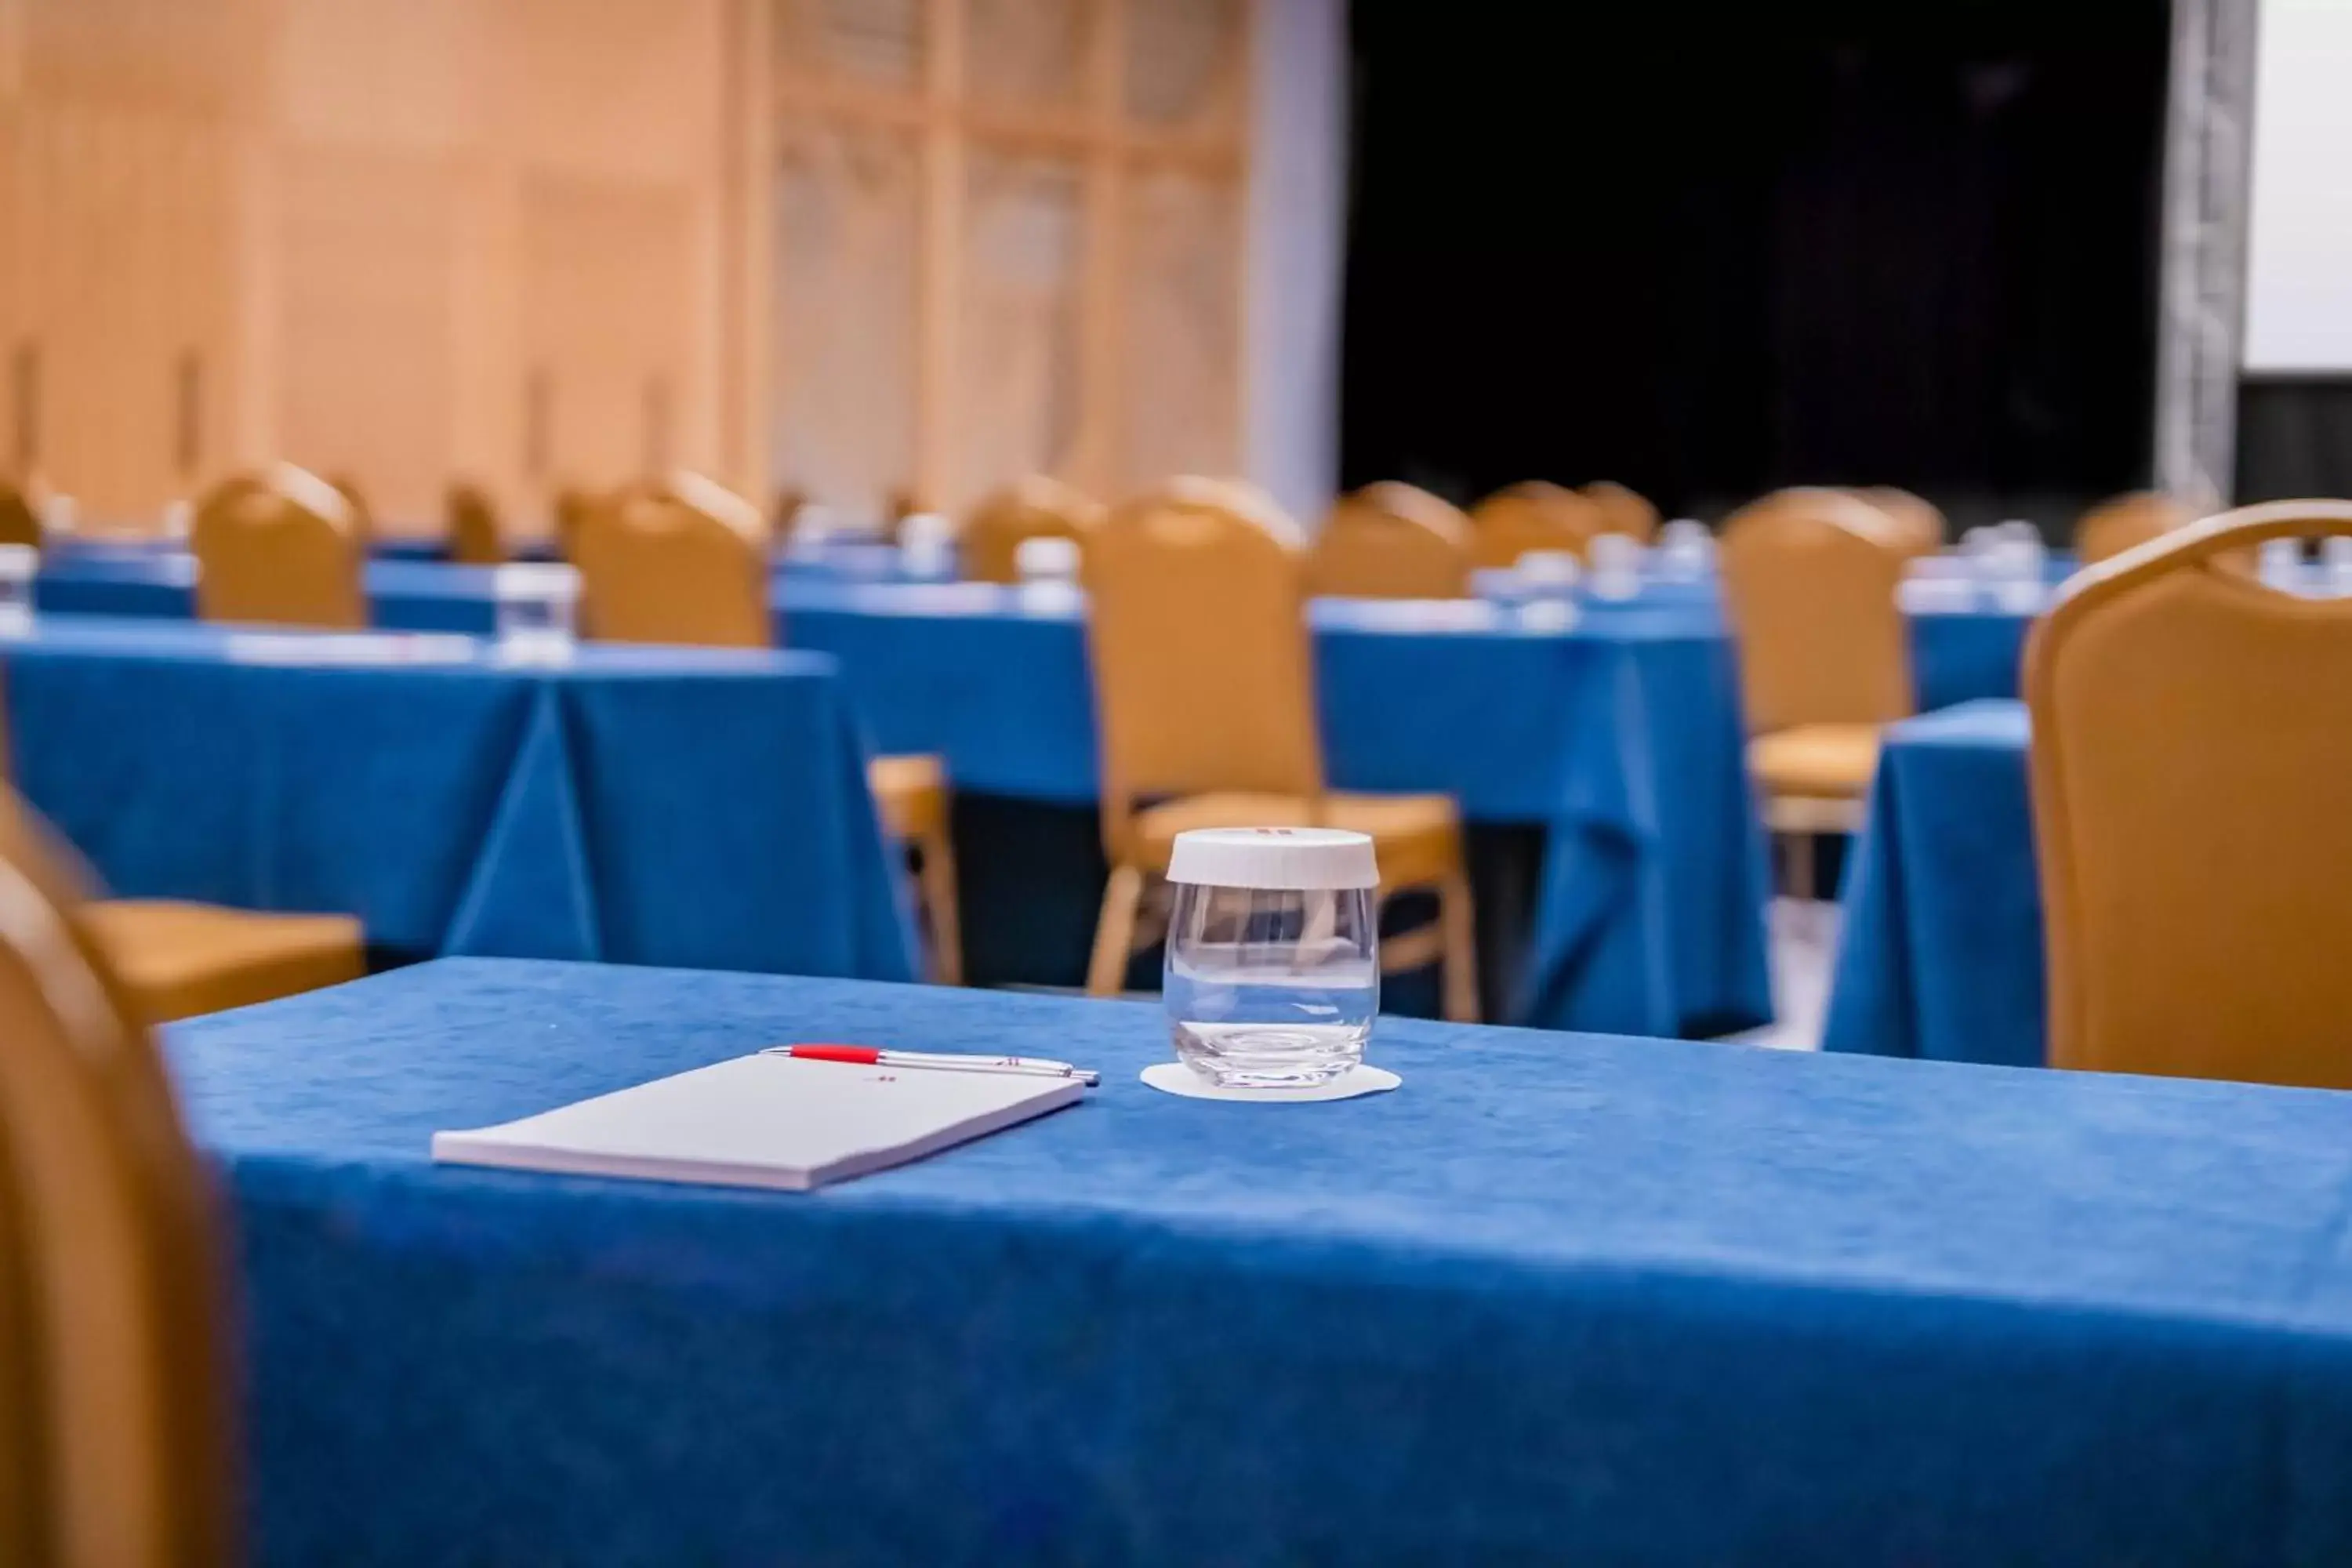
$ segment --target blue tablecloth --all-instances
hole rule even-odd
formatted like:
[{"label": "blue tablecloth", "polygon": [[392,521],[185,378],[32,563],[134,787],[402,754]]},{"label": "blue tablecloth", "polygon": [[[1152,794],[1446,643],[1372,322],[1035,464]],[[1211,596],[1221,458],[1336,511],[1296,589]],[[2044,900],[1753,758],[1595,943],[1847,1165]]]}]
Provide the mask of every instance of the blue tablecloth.
[{"label": "blue tablecloth", "polygon": [[[1317,1107],[1228,1106],[1159,1096],[1133,1077],[1167,1042],[1151,1006],[760,977],[453,961],[173,1027],[166,1037],[197,1138],[225,1169],[238,1228],[254,1540],[262,1564],[1432,1563],[2340,1564],[2352,1559],[2352,1098],[2178,1079],[2039,1073],[1387,1022],[1371,1052],[1404,1078],[1397,1093]],[[796,1037],[977,1051],[1050,1049],[1105,1071],[1085,1104],[916,1165],[808,1196],[432,1167],[429,1134],[511,1118]]]},{"label": "blue tablecloth", "polygon": [[[895,978],[911,973],[902,893],[864,783],[864,752],[829,660],[811,655],[592,647],[562,670],[507,668],[470,639],[313,638],[166,623],[54,616],[31,639],[0,644],[14,782],[121,894],[357,914],[373,943],[408,953],[490,953]],[[359,663],[349,650],[377,643],[387,657]]]},{"label": "blue tablecloth", "polygon": [[1822,1040],[1827,1050],[2025,1066],[2045,1060],[2044,955],[2028,780],[2026,710],[2021,702],[1986,700],[1906,721],[1889,731],[1845,889],[1843,931]]},{"label": "blue tablecloth", "polygon": [[[1327,599],[1314,606],[1320,717],[1329,780],[1343,790],[1450,793],[1473,822],[1538,824],[1548,830],[1528,957],[1507,1015],[1512,1022],[1667,1036],[1702,1019],[1733,1026],[1770,1016],[1760,916],[1767,887],[1763,851],[1746,778],[1733,658],[1713,611],[1591,610],[1572,633],[1527,631],[1505,616],[1490,626],[1431,627],[1420,606]],[[1080,610],[1024,610],[1020,593],[975,584],[929,587],[788,582],[778,600],[790,642],[833,654],[881,749],[942,752],[959,790],[1080,805],[1097,798],[1093,699]]]}]

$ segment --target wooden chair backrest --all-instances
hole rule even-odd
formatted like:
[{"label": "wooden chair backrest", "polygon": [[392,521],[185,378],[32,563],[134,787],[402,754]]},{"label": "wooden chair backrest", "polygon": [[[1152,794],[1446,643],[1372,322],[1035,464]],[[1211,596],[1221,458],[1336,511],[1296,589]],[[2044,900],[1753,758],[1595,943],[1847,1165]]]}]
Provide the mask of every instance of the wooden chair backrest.
[{"label": "wooden chair backrest", "polygon": [[446,501],[450,560],[459,563],[484,565],[499,563],[507,559],[507,552],[496,509],[487,491],[479,486],[461,481],[449,487]]},{"label": "wooden chair backrest", "polygon": [[1579,492],[1601,515],[1601,531],[1628,536],[1646,544],[1654,541],[1662,521],[1657,509],[1648,499],[1623,485],[1608,479],[1585,484]]},{"label": "wooden chair backrest", "polygon": [[10,1256],[0,1286],[14,1292],[0,1314],[7,1409],[0,1412],[0,1551],[8,1562],[121,1565],[124,1568],[210,1568],[235,1561],[236,1436],[226,1352],[220,1237],[209,1173],[186,1140],[162,1061],[79,922],[80,899],[67,865],[13,797],[0,805],[0,1194]]},{"label": "wooden chair backrest", "polygon": [[961,574],[969,580],[1011,584],[1019,580],[1016,558],[1020,544],[1033,538],[1069,538],[1083,542],[1103,518],[1104,507],[1074,488],[1044,475],[1031,475],[1012,482],[985,497],[963,521],[957,537]]},{"label": "wooden chair backrest", "polygon": [[1437,496],[1409,484],[1385,480],[1363,488],[1336,501],[1315,541],[1308,557],[1309,588],[1316,595],[1381,598],[1431,599],[1465,597],[1471,592],[1471,525],[1464,512]]},{"label": "wooden chair backrest", "polygon": [[1088,634],[1098,716],[1104,837],[1115,860],[1129,847],[1133,808],[1152,799],[1212,791],[1265,792],[1319,802],[1324,786],[1313,678],[1304,548],[1297,526],[1268,500],[1241,486],[1178,479],[1114,510],[1090,538],[1085,570],[1091,600]]},{"label": "wooden chair backrest", "polygon": [[2032,795],[2048,953],[2049,1058],[2053,1066],[2352,1088],[2352,966],[2342,962],[2352,918],[2352,814],[2345,811],[2345,781],[2352,776],[2352,599],[2304,597],[2265,587],[2229,563],[2271,538],[2352,534],[2352,501],[2312,500],[2247,507],[2173,531],[2074,577],[2028,642],[2026,687],[2032,724]]},{"label": "wooden chair backrest", "polygon": [[1562,551],[1582,555],[1592,538],[1606,531],[1602,510],[1583,496],[1548,481],[1533,480],[1513,485],[1486,497],[1471,510],[1474,564],[1485,569],[1507,568],[1529,551]]},{"label": "wooden chair backrest", "polygon": [[37,548],[42,542],[43,532],[40,516],[23,489],[15,484],[0,480],[0,543],[30,545]]},{"label": "wooden chair backrest", "polygon": [[365,544],[354,531],[349,505],[333,487],[301,470],[281,465],[266,482],[252,480],[222,486],[195,510],[190,543],[200,571],[195,591],[198,615],[205,620],[277,624],[331,629],[363,628],[369,620],[364,586]]},{"label": "wooden chair backrest", "polygon": [[583,631],[591,637],[611,640],[734,647],[772,647],[775,635],[769,600],[769,568],[764,539],[746,531],[740,520],[688,502],[677,494],[639,491],[591,508],[575,526],[572,560],[581,575]]},{"label": "wooden chair backrest", "polygon": [[1806,489],[1777,491],[1731,516],[1721,531],[1718,560],[1727,608],[1738,640],[1747,724],[1758,734],[1808,723],[1883,723],[1907,715],[1915,707],[1906,624],[1896,595],[1906,557],[1891,521],[1877,509],[1841,491]]},{"label": "wooden chair backrest", "polygon": [[2184,527],[2195,520],[2188,507],[2159,492],[2141,491],[2111,498],[2086,510],[2077,521],[2074,543],[2080,564],[2087,566],[2098,563]]},{"label": "wooden chair backrest", "polygon": [[1853,492],[1883,512],[1895,524],[1896,540],[1909,556],[1935,554],[1947,545],[1948,524],[1943,513],[1935,505],[1916,494],[1895,487],[1875,487]]}]

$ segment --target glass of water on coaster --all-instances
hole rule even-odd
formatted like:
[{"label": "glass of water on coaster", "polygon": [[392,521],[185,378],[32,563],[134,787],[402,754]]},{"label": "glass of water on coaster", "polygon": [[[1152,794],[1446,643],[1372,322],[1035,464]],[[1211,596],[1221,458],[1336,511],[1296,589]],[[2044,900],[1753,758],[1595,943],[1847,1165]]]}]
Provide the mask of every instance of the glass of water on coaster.
[{"label": "glass of water on coaster", "polygon": [[1380,1000],[1375,896],[1378,879],[1372,840],[1360,833],[1312,826],[1192,830],[1176,837],[1167,877],[1174,894],[1166,944],[1163,1000],[1179,1059],[1221,1089],[1305,1089],[1327,1083],[1360,1064]]},{"label": "glass of water on coaster", "polygon": [[520,665],[562,665],[570,662],[575,651],[577,604],[581,589],[578,570],[560,563],[512,563],[494,568],[493,587],[496,603],[496,653],[503,662]]}]

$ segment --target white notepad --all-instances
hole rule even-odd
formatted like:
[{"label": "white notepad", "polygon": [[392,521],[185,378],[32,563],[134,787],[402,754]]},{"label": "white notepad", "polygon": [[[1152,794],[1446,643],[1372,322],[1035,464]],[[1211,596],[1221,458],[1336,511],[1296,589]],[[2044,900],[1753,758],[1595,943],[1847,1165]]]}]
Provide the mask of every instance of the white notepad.
[{"label": "white notepad", "polygon": [[547,1172],[803,1191],[913,1161],[1056,1110],[1082,1098],[1084,1084],[1067,1079],[862,1066],[758,1055],[737,1058],[494,1127],[435,1133],[431,1152],[436,1162]]}]

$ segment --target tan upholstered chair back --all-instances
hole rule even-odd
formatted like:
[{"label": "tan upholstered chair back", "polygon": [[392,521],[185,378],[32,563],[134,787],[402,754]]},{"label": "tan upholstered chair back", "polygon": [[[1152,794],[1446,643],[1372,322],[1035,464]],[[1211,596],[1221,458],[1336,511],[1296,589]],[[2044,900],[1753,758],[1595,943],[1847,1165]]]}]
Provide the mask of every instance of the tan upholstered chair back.
[{"label": "tan upholstered chair back", "polygon": [[1071,487],[1046,476],[1034,475],[1018,479],[984,498],[963,521],[958,535],[961,571],[968,580],[1010,584],[1019,580],[1015,558],[1020,545],[1031,538],[1050,537],[1086,541],[1105,513],[1102,506]]},{"label": "tan upholstered chair back", "polygon": [[2305,598],[2263,587],[2222,561],[2279,536],[2352,534],[2352,501],[2286,501],[2238,510],[2169,534],[2163,542],[2076,575],[2030,640],[2027,659],[2034,812],[2049,959],[2049,1060],[2064,1067],[2352,1088],[2352,816],[2345,807],[2352,760],[2352,600]]},{"label": "tan upholstered chair back", "polygon": [[553,541],[559,559],[576,563],[578,536],[587,519],[600,505],[599,498],[581,487],[566,486],[557,489],[552,498],[551,510]]},{"label": "tan upholstered chair back", "polygon": [[463,481],[448,488],[446,508],[450,559],[460,563],[484,565],[499,563],[506,559],[507,553],[495,507],[482,487]]},{"label": "tan upholstered chair back", "polygon": [[30,545],[37,548],[42,542],[41,519],[23,488],[0,480],[0,543]]},{"label": "tan upholstered chair back", "polygon": [[1894,523],[1896,541],[1908,556],[1929,555],[1942,550],[1947,542],[1948,521],[1938,508],[1916,494],[1894,487],[1876,487],[1855,492],[1862,499],[1875,507]]},{"label": "tan upholstered chair back", "polygon": [[1657,509],[1649,500],[1622,484],[1602,479],[1583,486],[1579,493],[1597,510],[1601,521],[1597,531],[1625,535],[1645,543],[1654,542],[1662,521]]},{"label": "tan upholstered chair back", "polygon": [[210,1176],[187,1142],[162,1063],[79,924],[79,900],[66,867],[11,797],[0,805],[0,1189],[9,1255],[0,1283],[11,1298],[0,1306],[0,1369],[10,1374],[0,1420],[1,1552],[10,1563],[186,1568],[234,1561],[235,1458],[238,1448],[226,1366],[221,1261]]},{"label": "tan upholstered chair back", "polygon": [[1474,563],[1480,568],[1511,567],[1522,554],[1531,551],[1567,551],[1581,555],[1591,539],[1604,531],[1601,510],[1582,496],[1548,481],[1526,481],[1499,490],[1477,503],[1471,512]]},{"label": "tan upholstered chair back", "polygon": [[1727,520],[1720,536],[1719,564],[1727,607],[1738,640],[1748,725],[1758,734],[1811,723],[1882,723],[1907,715],[1915,707],[1906,624],[1895,597],[1906,558],[1883,512],[1847,494],[1829,490],[1785,490],[1753,503]]},{"label": "tan upholstered chair back", "polygon": [[364,490],[354,476],[346,470],[326,476],[326,481],[344,500],[349,510],[350,525],[364,548],[375,536],[377,520]]},{"label": "tan upholstered chair back", "polygon": [[2082,565],[2095,564],[2188,525],[2195,518],[2186,506],[2159,492],[2143,491],[2116,497],[2089,508],[2077,521],[2074,545]]},{"label": "tan upholstered chair back", "polygon": [[1090,648],[1098,713],[1105,837],[1115,861],[1126,847],[1131,808],[1150,799],[1211,791],[1252,791],[1319,799],[1324,789],[1307,610],[1305,555],[1296,524],[1254,490],[1209,481],[1180,479],[1114,510],[1090,539],[1087,561]]},{"label": "tan upholstered chair back", "polygon": [[1415,486],[1391,481],[1369,485],[1336,501],[1314,543],[1308,560],[1310,591],[1318,595],[1381,598],[1435,599],[1467,596],[1471,588],[1470,521],[1454,505]]},{"label": "tan upholstered chair back", "polygon": [[199,568],[196,596],[199,616],[207,620],[278,624],[331,629],[363,628],[369,622],[364,585],[365,543],[353,532],[349,505],[338,491],[314,475],[281,465],[267,483],[253,481],[226,486],[196,509],[190,542]]},{"label": "tan upholstered chair back", "polygon": [[611,640],[738,647],[767,647],[774,641],[765,542],[736,519],[689,503],[677,494],[637,491],[589,509],[575,527],[573,561],[581,574],[583,632],[589,637]]}]

